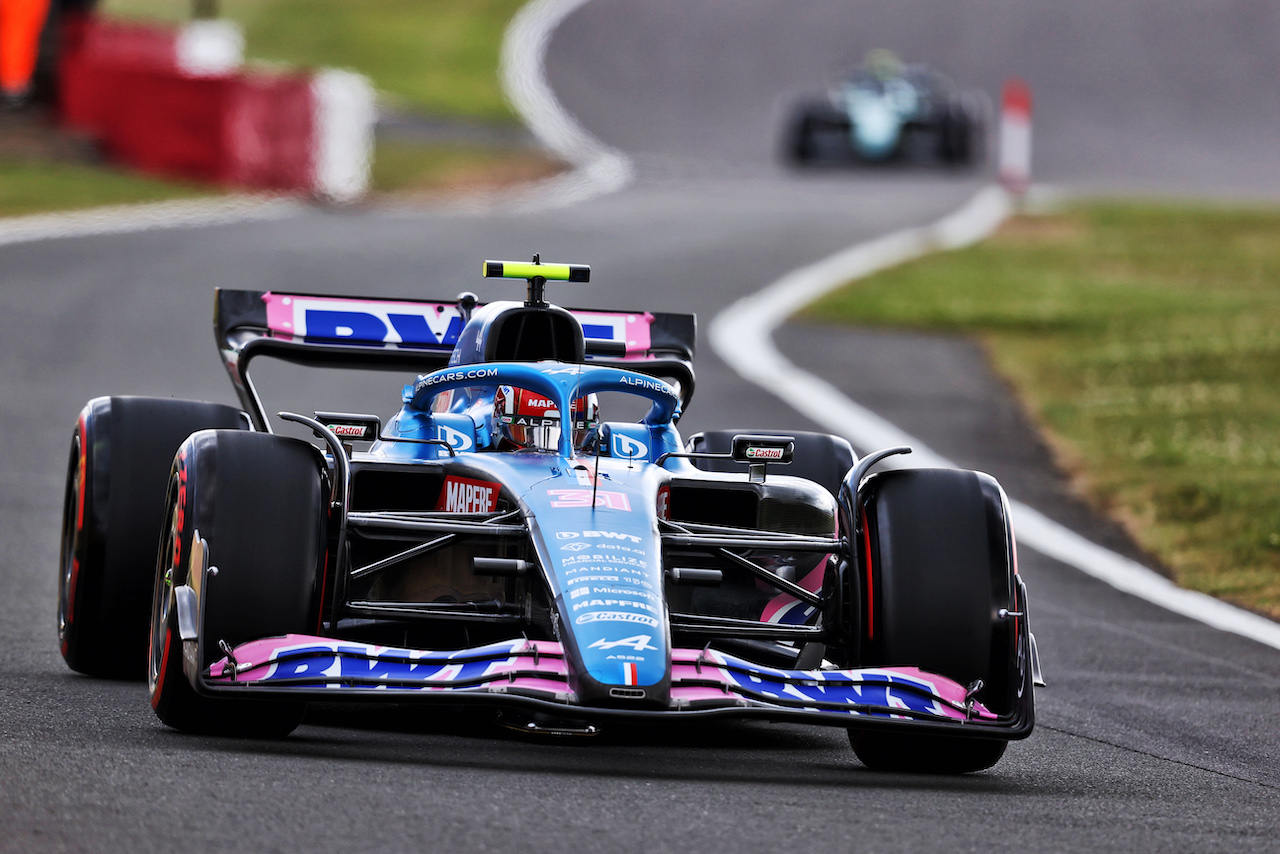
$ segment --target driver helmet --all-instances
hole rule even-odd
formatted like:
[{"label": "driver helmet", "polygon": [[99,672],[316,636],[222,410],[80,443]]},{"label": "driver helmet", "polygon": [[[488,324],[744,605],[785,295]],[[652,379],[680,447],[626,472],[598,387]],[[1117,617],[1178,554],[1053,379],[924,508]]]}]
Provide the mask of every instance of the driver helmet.
[{"label": "driver helmet", "polygon": [[875,78],[881,81],[886,81],[902,77],[905,70],[904,64],[893,51],[885,49],[873,49],[867,53],[864,62],[864,69]]},{"label": "driver helmet", "polygon": [[[495,397],[494,418],[496,427],[502,438],[517,448],[556,451],[561,429],[560,415],[554,400],[529,390],[510,386],[499,386]],[[571,416],[574,448],[581,447],[588,433],[598,421],[598,401],[594,393],[573,400]]]}]

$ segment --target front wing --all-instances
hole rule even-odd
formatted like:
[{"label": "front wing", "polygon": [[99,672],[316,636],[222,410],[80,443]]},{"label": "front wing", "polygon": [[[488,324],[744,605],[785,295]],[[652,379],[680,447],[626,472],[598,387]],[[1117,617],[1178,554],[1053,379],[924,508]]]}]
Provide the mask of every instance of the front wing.
[{"label": "front wing", "polygon": [[241,644],[201,674],[199,688],[208,694],[301,695],[314,700],[369,699],[398,702],[422,699],[459,703],[495,703],[584,720],[624,718],[673,721],[715,717],[757,717],[853,727],[910,726],[977,737],[1020,738],[1030,733],[1031,721],[1021,714],[1001,718],[967,696],[964,687],[950,679],[911,667],[805,671],[771,669],[713,649],[673,649],[670,701],[666,709],[581,706],[572,688],[562,646],[558,642],[516,639],[463,650],[433,651],[386,647],[322,637],[289,635]]}]

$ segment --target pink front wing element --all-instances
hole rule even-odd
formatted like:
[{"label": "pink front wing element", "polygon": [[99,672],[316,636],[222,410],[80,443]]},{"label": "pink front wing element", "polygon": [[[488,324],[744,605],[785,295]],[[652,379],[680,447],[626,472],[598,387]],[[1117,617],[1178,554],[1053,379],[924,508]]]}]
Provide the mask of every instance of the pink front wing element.
[{"label": "pink front wing element", "polygon": [[[210,667],[206,676],[212,684],[247,683],[256,686],[322,688],[337,691],[465,691],[526,694],[572,704],[577,701],[568,686],[570,676],[562,645],[549,641],[512,640],[471,649],[444,652],[384,647],[299,634],[245,643],[233,650],[234,673],[226,657]],[[850,670],[792,671],[762,667],[714,650],[672,649],[670,709],[741,707],[789,709],[819,714],[879,714],[893,717],[930,716],[966,721],[965,689],[953,680],[912,667],[891,667]],[[971,718],[993,721],[997,716],[975,702]],[[902,709],[902,716],[888,710]]]},{"label": "pink front wing element", "polygon": [[[713,650],[674,649],[672,657],[672,705],[704,704],[708,701],[735,701],[739,704],[769,706],[776,700],[792,705],[813,702],[844,704],[862,703],[872,706],[904,709],[965,721],[965,689],[953,680],[912,667],[891,667],[850,670],[787,671],[761,667]],[[978,719],[995,720],[997,716],[975,701],[972,715]]]},{"label": "pink front wing element", "polygon": [[[801,610],[806,606],[788,593],[781,593],[769,601],[761,614],[760,621],[768,623],[802,623],[807,622],[807,618],[798,621],[785,619],[799,605]],[[825,566],[831,555],[826,555],[799,583],[801,587],[815,593],[820,593],[824,578]]]}]

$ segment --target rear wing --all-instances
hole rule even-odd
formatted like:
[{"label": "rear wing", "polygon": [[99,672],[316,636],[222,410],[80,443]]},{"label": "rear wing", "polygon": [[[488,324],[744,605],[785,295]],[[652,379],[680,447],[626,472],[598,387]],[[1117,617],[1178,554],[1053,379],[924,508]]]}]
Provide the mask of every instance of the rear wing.
[{"label": "rear wing", "polygon": [[[249,366],[254,358],[266,355],[296,364],[334,368],[426,372],[446,367],[473,306],[461,307],[457,302],[336,296],[223,289],[215,292],[214,329],[221,355],[241,402],[258,430],[270,431],[265,411],[250,378]],[[692,366],[697,323],[693,314],[682,314],[568,309],[583,327],[586,343],[586,362],[626,369],[677,381],[683,409],[688,405],[696,385]]]}]

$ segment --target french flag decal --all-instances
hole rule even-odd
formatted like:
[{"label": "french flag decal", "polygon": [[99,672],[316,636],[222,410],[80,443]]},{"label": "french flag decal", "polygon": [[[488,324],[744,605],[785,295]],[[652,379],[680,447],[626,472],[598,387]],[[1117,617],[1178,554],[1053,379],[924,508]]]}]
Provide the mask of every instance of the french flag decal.
[{"label": "french flag decal", "polygon": [[638,682],[638,669],[636,664],[631,662],[627,662],[623,664],[624,672],[624,684],[628,686],[635,686]]}]

